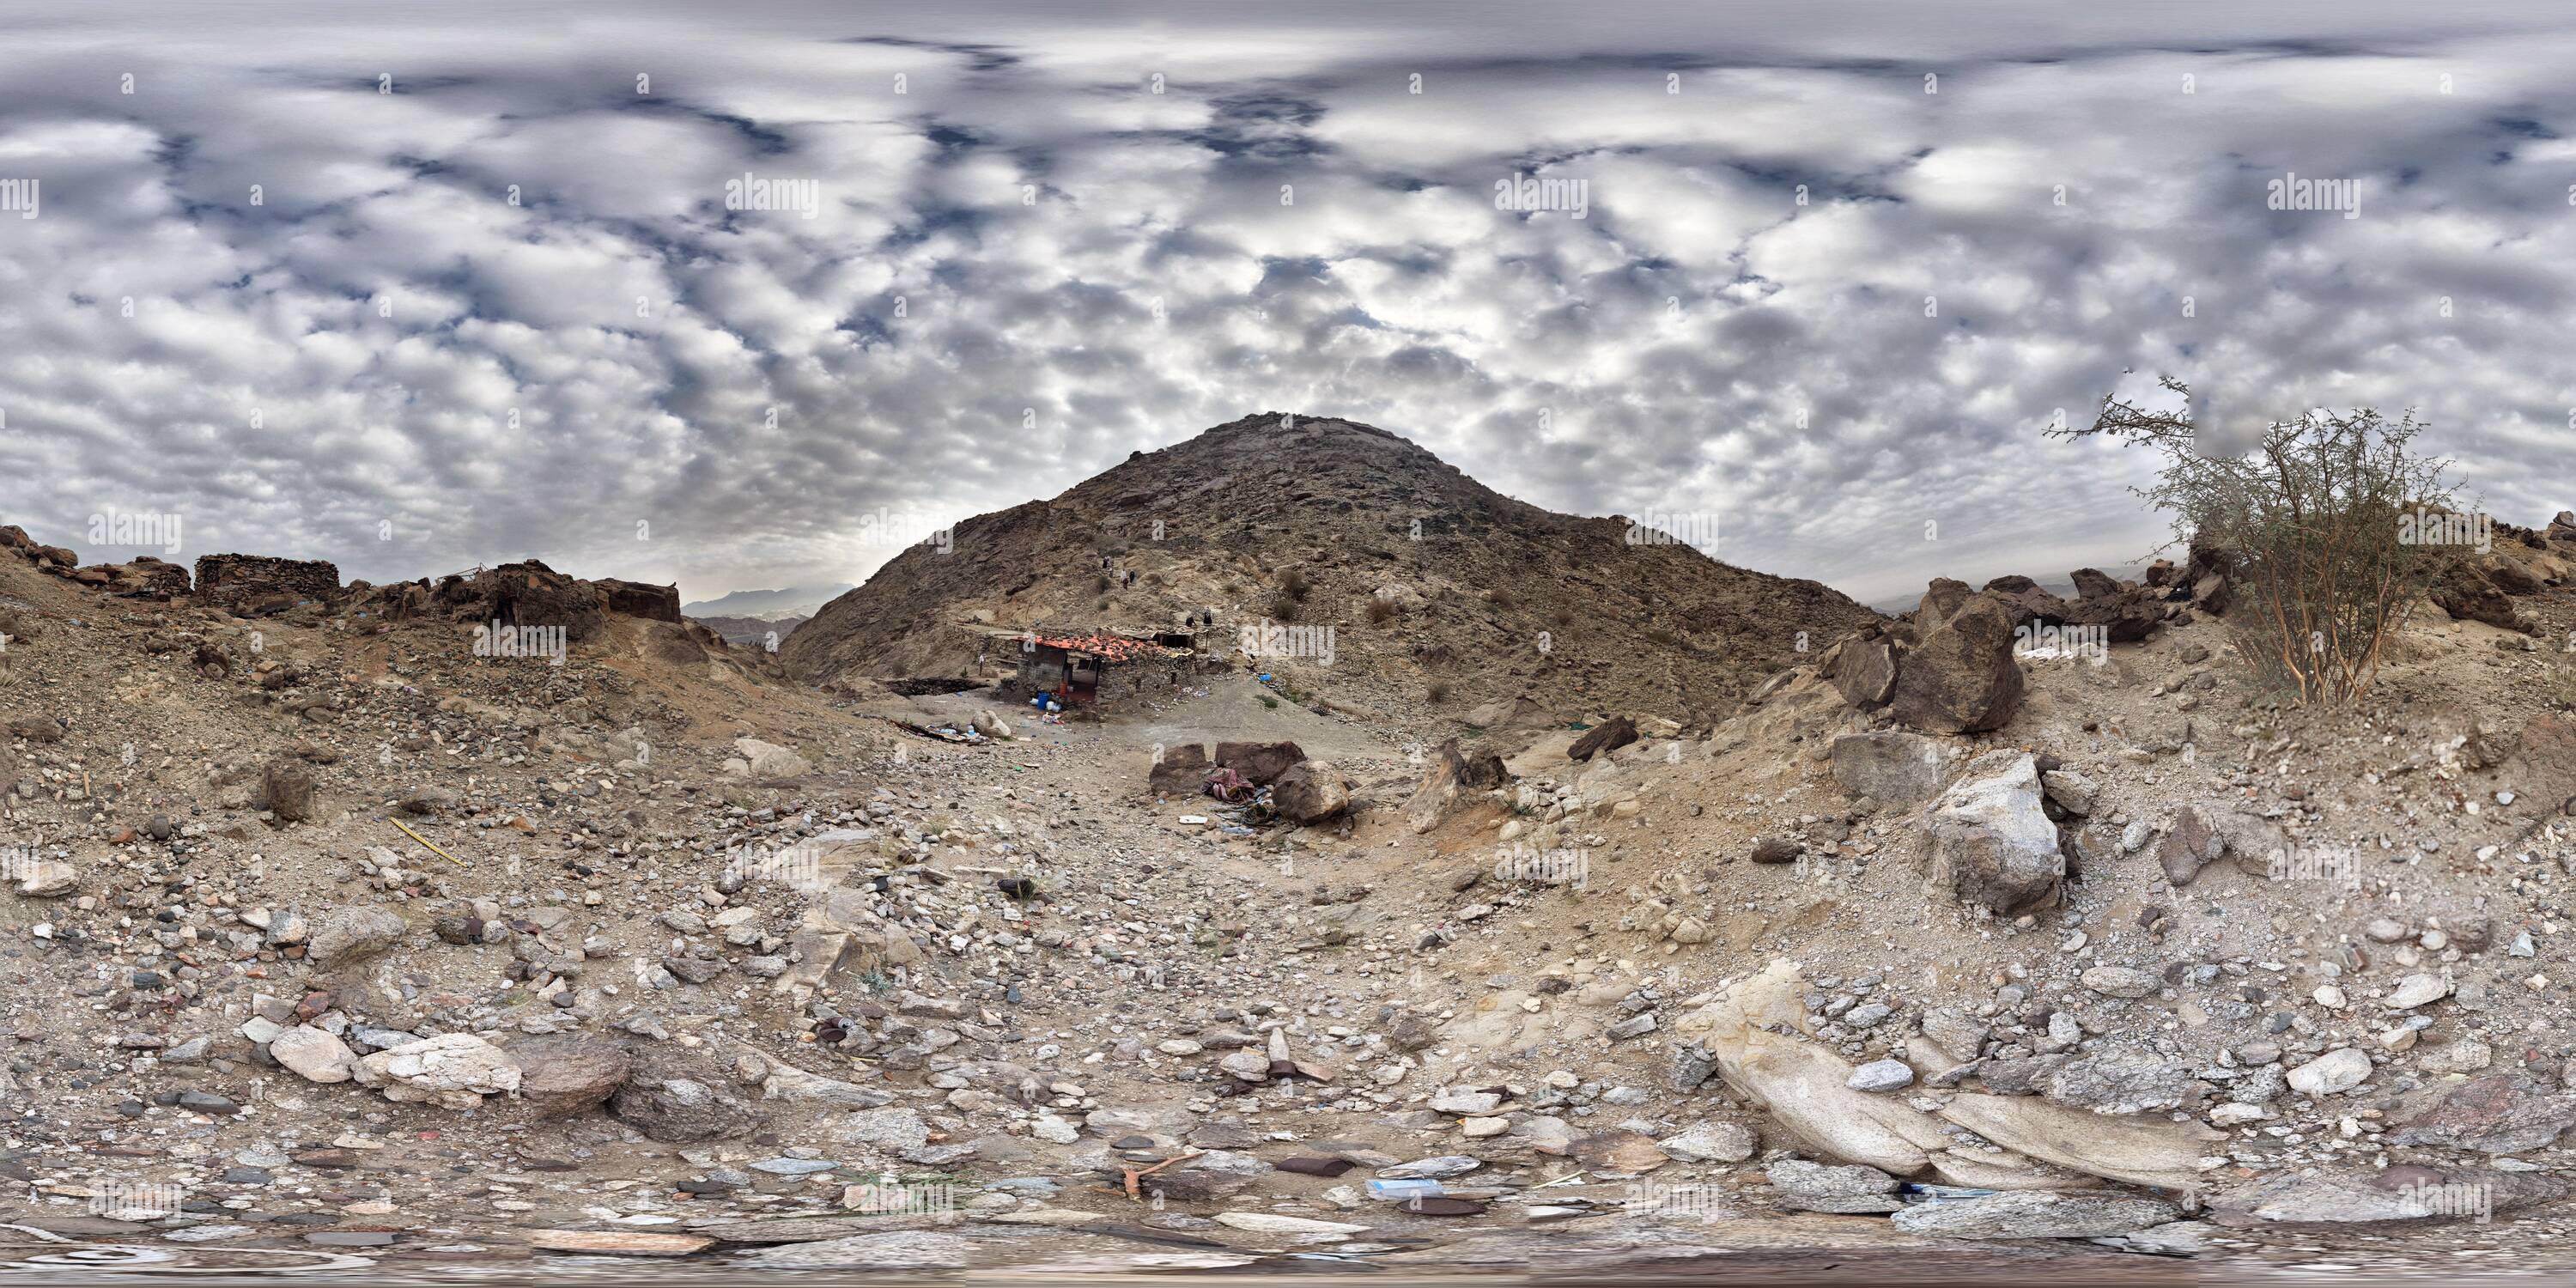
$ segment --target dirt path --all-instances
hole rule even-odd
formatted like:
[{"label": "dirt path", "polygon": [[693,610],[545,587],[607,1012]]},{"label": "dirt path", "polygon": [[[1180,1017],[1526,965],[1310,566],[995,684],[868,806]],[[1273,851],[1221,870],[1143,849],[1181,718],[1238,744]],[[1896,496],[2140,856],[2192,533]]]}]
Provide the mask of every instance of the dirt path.
[{"label": "dirt path", "polygon": [[1294,740],[1313,758],[1340,761],[1400,758],[1405,752],[1356,723],[1317,714],[1272,693],[1248,675],[1229,674],[1213,679],[1202,691],[1154,710],[1120,713],[1106,720],[1044,725],[1026,705],[1008,706],[989,689],[911,698],[928,722],[952,722],[961,727],[980,711],[994,710],[1020,734],[1040,742],[1093,748],[1105,754],[1149,756],[1154,747],[1196,742]]}]

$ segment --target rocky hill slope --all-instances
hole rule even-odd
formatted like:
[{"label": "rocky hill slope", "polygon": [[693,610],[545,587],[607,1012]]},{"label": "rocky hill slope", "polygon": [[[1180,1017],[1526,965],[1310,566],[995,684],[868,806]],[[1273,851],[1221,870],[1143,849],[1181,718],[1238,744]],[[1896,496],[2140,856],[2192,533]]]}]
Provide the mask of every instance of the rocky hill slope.
[{"label": "rocky hill slope", "polygon": [[987,630],[1045,622],[1120,627],[1167,626],[1210,614],[1230,655],[1246,626],[1332,627],[1327,656],[1314,639],[1257,660],[1331,702],[1401,717],[1446,712],[1460,719],[1479,704],[1524,697],[1552,715],[1615,710],[1702,724],[1730,708],[1752,684],[1876,616],[1825,585],[1742,570],[1634,529],[1626,519],[1559,515],[1497,494],[1401,436],[1353,422],[1260,413],[1130,460],[1055,497],[965,521],[946,542],[909,548],[858,589],[836,599],[781,648],[788,669],[810,680],[984,674],[995,664]]}]

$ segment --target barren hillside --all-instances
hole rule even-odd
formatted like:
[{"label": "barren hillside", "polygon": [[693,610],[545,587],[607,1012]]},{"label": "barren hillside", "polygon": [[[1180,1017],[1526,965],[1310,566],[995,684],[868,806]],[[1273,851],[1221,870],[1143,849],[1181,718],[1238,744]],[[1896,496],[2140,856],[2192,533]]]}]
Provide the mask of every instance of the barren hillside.
[{"label": "barren hillside", "polygon": [[835,600],[781,648],[788,668],[809,680],[979,674],[990,669],[982,628],[1059,622],[1144,628],[1211,612],[1229,646],[1242,626],[1274,622],[1334,628],[1332,664],[1283,663],[1304,688],[1357,709],[1464,714],[1482,702],[1526,696],[1552,714],[1611,711],[1662,714],[1689,725],[1720,715],[1754,683],[1876,615],[1824,585],[1732,568],[1682,544],[1634,541],[1626,519],[1563,516],[1497,494],[1403,437],[1361,424],[1260,413],[1130,460],[1055,497],[969,520],[955,529],[952,553],[927,544],[907,550],[859,588]]}]

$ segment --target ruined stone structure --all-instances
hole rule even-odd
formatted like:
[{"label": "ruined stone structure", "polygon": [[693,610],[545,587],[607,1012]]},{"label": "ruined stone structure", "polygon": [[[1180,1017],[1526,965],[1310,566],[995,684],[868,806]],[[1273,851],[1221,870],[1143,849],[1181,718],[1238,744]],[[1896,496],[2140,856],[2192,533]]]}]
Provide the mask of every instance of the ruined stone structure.
[{"label": "ruined stone structure", "polygon": [[326,602],[336,597],[342,589],[337,566],[327,561],[296,560],[237,554],[202,555],[195,563],[196,593],[200,598],[233,611],[276,612],[305,601]]}]

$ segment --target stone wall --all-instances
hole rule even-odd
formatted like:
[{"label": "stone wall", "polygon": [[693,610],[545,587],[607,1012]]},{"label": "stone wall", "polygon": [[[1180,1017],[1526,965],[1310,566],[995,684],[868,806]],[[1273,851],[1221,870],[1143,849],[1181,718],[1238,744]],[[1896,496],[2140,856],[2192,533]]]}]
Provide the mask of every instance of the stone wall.
[{"label": "stone wall", "polygon": [[337,567],[330,562],[286,559],[236,554],[202,555],[195,563],[196,594],[206,601],[234,610],[277,611],[303,601],[326,602],[338,596],[342,586]]}]

